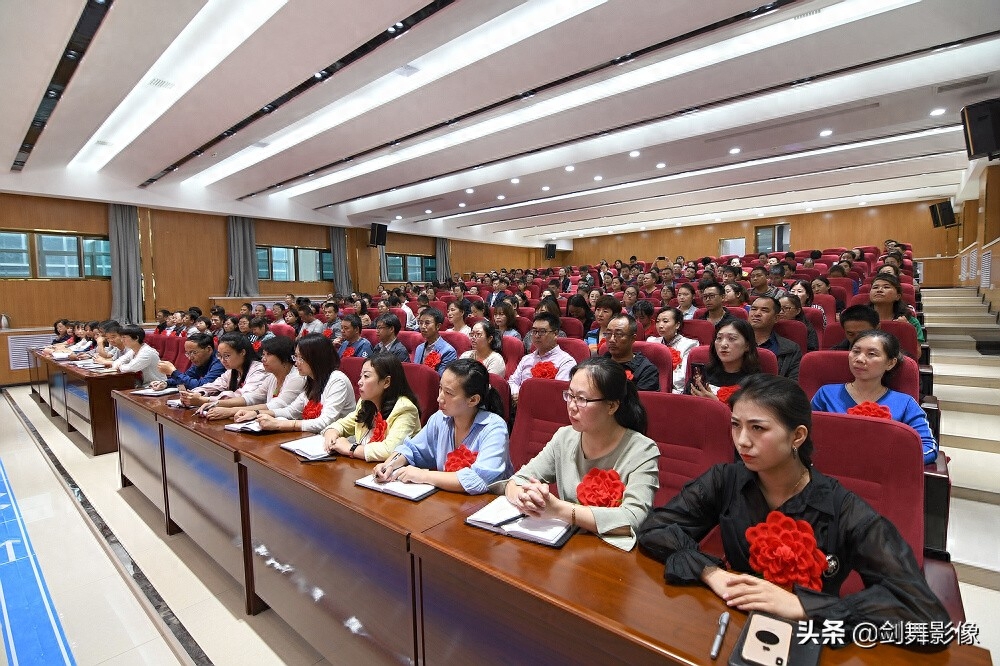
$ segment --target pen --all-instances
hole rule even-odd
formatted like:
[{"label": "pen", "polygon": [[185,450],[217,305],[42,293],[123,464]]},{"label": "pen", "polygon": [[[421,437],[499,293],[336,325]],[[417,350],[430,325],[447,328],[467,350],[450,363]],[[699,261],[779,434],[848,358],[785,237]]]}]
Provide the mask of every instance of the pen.
[{"label": "pen", "polygon": [[729,612],[723,612],[718,621],[718,629],[711,648],[710,657],[713,660],[717,659],[719,655],[724,637],[727,630],[730,618]]},{"label": "pen", "polygon": [[527,514],[520,514],[513,517],[499,522],[494,525],[494,527],[500,527],[509,524],[513,523],[527,517]]},{"label": "pen", "polygon": [[337,456],[330,455],[324,457],[312,459],[300,459],[300,464],[308,464],[324,462],[333,461],[337,460]]}]

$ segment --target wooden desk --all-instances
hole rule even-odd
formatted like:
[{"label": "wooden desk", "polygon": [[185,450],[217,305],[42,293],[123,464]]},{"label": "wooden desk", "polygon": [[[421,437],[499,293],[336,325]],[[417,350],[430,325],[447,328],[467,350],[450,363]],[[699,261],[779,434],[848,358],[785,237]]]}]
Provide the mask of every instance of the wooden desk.
[{"label": "wooden desk", "polygon": [[117,451],[118,438],[112,391],[136,387],[139,380],[137,373],[106,373],[92,372],[64,362],[59,362],[33,350],[32,355],[39,365],[37,370],[39,382],[44,384],[40,396],[50,405],[50,415],[62,417],[66,421],[68,431],[78,430],[91,443],[94,455],[100,455]]},{"label": "wooden desk", "polygon": [[[651,663],[710,664],[708,655],[724,603],[704,586],[669,586],[662,579],[662,565],[636,550],[625,554],[588,534],[576,534],[560,551],[470,527],[457,518],[410,537],[418,584],[420,655],[424,664],[595,663],[647,664]],[[824,649],[821,664],[990,664],[989,652],[978,648],[953,646],[941,653],[921,654],[886,645],[870,651],[851,646],[836,650]],[[745,622],[746,615],[735,610],[718,663],[725,663]]]}]

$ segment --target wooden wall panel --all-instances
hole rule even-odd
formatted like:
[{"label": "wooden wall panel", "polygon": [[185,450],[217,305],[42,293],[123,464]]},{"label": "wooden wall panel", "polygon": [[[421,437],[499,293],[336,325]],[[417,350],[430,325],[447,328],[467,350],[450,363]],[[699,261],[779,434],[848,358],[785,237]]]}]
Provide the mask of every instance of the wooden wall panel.
[{"label": "wooden wall panel", "polygon": [[379,253],[376,247],[368,247],[369,233],[368,228],[349,228],[347,238],[348,262],[352,281],[356,290],[372,292],[377,288],[380,280]]},{"label": "wooden wall panel", "polygon": [[931,258],[923,260],[924,271],[921,277],[921,285],[924,287],[947,287],[959,285],[960,259],[953,257],[943,257],[941,258]]},{"label": "wooden wall panel", "polygon": [[[436,243],[435,238],[430,237],[396,233],[388,233],[386,241],[386,252],[397,254],[407,254],[416,255],[435,256],[436,252]],[[377,286],[377,282],[370,287],[373,289]],[[365,241],[366,245],[368,239],[366,234]],[[366,286],[364,291],[370,291]],[[369,231],[365,230],[365,234]]]},{"label": "wooden wall panel", "polygon": [[263,245],[330,250],[329,227],[323,225],[307,224],[283,221],[257,219],[255,223],[256,244]]},{"label": "wooden wall panel", "polygon": [[8,314],[14,327],[48,326],[54,321],[63,317],[73,320],[104,320],[111,315],[111,284],[109,279],[94,280],[72,279],[53,280],[47,279],[37,280],[5,279],[0,290],[0,312]]},{"label": "wooden wall panel", "polygon": [[209,296],[225,295],[228,285],[228,262],[227,225],[225,217],[178,211],[151,210],[149,219],[151,264],[148,273],[144,267],[146,278],[153,281],[153,310],[163,308],[175,310],[197,305],[207,312],[210,305]]},{"label": "wooden wall panel", "polygon": [[985,173],[985,195],[981,200],[984,210],[984,226],[983,241],[984,247],[990,243],[1000,238],[1000,166],[990,166]]},{"label": "wooden wall panel", "polygon": [[75,233],[108,235],[108,204],[104,203],[8,194],[0,194],[0,228],[51,231],[71,231]]},{"label": "wooden wall panel", "polygon": [[283,300],[286,293],[290,292],[297,296],[303,295],[310,296],[331,294],[333,290],[333,281],[312,281],[308,282],[298,281],[294,282],[268,281],[260,280],[259,285],[259,292],[263,299],[279,301]]},{"label": "wooden wall panel", "polygon": [[[481,273],[502,267],[509,268],[522,268],[552,265],[562,265],[555,261],[544,261],[544,249],[501,245],[495,245],[466,241],[451,240],[450,245],[450,260],[452,271],[462,273],[465,277],[471,272]],[[556,255],[564,255],[567,259],[570,252],[561,252]]]}]

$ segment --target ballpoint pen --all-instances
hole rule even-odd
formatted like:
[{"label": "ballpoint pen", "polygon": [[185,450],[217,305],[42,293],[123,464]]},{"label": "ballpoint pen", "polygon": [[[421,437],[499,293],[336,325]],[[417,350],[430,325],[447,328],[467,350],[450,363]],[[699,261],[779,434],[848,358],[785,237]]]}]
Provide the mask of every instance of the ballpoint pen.
[{"label": "ballpoint pen", "polygon": [[723,612],[718,621],[718,629],[713,642],[710,653],[710,657],[713,661],[718,658],[724,637],[727,630],[730,618],[729,612]]}]

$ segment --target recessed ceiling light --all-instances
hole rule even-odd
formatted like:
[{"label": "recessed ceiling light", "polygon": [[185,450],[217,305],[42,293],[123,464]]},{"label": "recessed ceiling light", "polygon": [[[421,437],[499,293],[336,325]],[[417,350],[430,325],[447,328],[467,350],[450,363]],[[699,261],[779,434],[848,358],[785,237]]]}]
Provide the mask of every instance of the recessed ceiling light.
[{"label": "recessed ceiling light", "polygon": [[457,205],[461,208],[467,207],[465,202],[461,202]]},{"label": "recessed ceiling light", "polygon": [[541,188],[542,191],[546,191],[546,192],[550,190],[550,187],[546,185]]},{"label": "recessed ceiling light", "polygon": [[517,184],[521,181],[517,178],[513,178],[509,181],[513,184]]},{"label": "recessed ceiling light", "polygon": [[929,115],[934,117],[943,115],[947,112],[945,108],[936,108],[931,111]]},{"label": "recessed ceiling light", "polygon": [[757,216],[759,217],[763,217],[764,215],[764,213],[758,213]]},{"label": "recessed ceiling light", "polygon": [[660,162],[655,165],[657,169],[661,169],[665,168],[666,164],[664,162]]},{"label": "recessed ceiling light", "polygon": [[640,151],[636,150],[634,150],[629,153],[629,156],[634,158],[639,156],[641,155]]},{"label": "recessed ceiling light", "polygon": [[808,212],[814,211],[812,207],[807,207],[805,210]]},{"label": "recessed ceiling light", "polygon": [[611,230],[610,228],[607,232],[608,234],[612,234],[613,232],[612,228]]},{"label": "recessed ceiling light", "polygon": [[867,205],[867,202],[865,201],[859,202],[858,206],[863,206]]},{"label": "recessed ceiling light", "polygon": [[580,233],[579,232],[578,237],[582,237],[585,235],[582,233]]},{"label": "recessed ceiling light", "polygon": [[505,198],[505,196],[503,195],[498,195],[497,198],[499,200],[504,200]]},{"label": "recessed ceiling light", "polygon": [[641,226],[640,229],[640,231],[645,231],[646,229],[646,227],[645,226]]},{"label": "recessed ceiling light", "polygon": [[715,222],[721,222],[722,220],[722,218],[720,217],[716,217],[715,220]]},{"label": "recessed ceiling light", "polygon": [[603,180],[603,177],[601,175],[597,175],[592,179],[595,181],[599,181]]},{"label": "recessed ceiling light", "polygon": [[574,171],[575,169],[576,168],[572,165],[569,165],[565,167],[565,171],[570,172]]},{"label": "recessed ceiling light", "polygon": [[825,129],[820,132],[820,137],[828,137],[832,135],[833,131],[830,129]]},{"label": "recessed ceiling light", "polygon": [[431,214],[432,212],[432,210],[430,209],[426,209],[425,212],[425,214]]},{"label": "recessed ceiling light", "polygon": [[400,220],[403,219],[401,215],[396,215],[395,218],[396,220]]},{"label": "recessed ceiling light", "polygon": [[464,191],[468,194],[472,194],[474,193],[474,189],[472,188],[468,188]]},{"label": "recessed ceiling light", "polygon": [[734,155],[738,154],[741,152],[741,148],[737,147],[734,147],[729,150],[729,154]]}]

